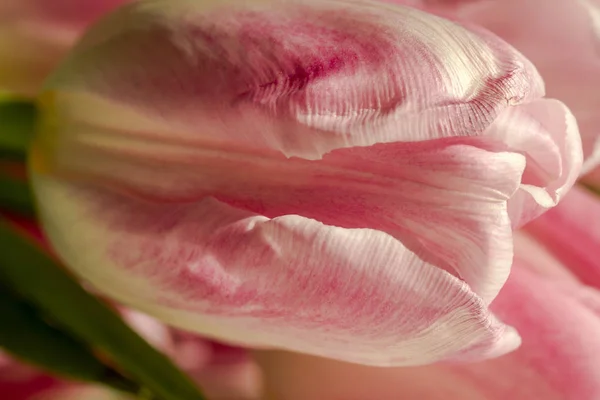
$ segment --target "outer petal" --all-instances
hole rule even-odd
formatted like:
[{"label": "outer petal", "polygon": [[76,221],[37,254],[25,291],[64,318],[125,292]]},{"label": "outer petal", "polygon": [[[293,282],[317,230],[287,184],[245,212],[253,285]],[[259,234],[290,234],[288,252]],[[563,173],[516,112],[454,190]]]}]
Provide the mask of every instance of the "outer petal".
[{"label": "outer petal", "polygon": [[[336,149],[385,143],[437,140],[430,148],[446,148],[453,138],[464,137],[462,144],[495,152],[503,151],[525,153],[537,142],[544,142],[551,175],[567,181],[578,164],[569,159],[568,145],[577,135],[567,110],[557,103],[540,101],[530,105],[506,107],[541,96],[541,83],[531,65],[516,52],[487,33],[475,33],[411,9],[360,2],[309,2],[199,3],[182,0],[173,2],[153,1],[123,9],[86,36],[79,47],[50,82],[47,88],[60,91],[48,105],[45,132],[40,139],[45,166],[54,173],[117,184],[124,190],[169,201],[191,201],[210,195],[268,216],[296,213],[321,220],[342,206],[360,211],[336,226],[377,228],[407,242],[412,250],[440,260],[436,264],[463,278],[488,302],[495,296],[508,271],[510,254],[500,240],[491,239],[492,230],[507,237],[506,214],[502,202],[513,195],[511,187],[519,184],[521,163],[514,157],[509,180],[493,181],[500,196],[493,196],[498,208],[466,207],[421,211],[426,198],[437,193],[410,188],[412,180],[439,188],[435,176],[421,179],[415,165],[411,174],[401,171],[383,172],[370,166],[381,152],[389,158],[419,149],[372,147],[347,180],[355,186],[338,198],[324,197],[318,215],[302,205],[304,201],[315,203],[314,188],[283,197],[285,182],[306,186],[315,180],[315,174],[339,177],[330,167],[347,169],[353,154],[322,161],[329,171],[316,170],[315,164],[288,161],[286,170],[283,155],[317,159]],[[369,186],[367,172],[409,182],[398,186],[393,200],[397,215],[382,215],[370,189],[366,200],[356,186]],[[548,196],[519,195],[511,201],[513,224],[518,225],[554,203],[558,190]],[[263,173],[274,166],[286,172],[264,182],[240,190],[248,176],[228,165],[233,163]],[[427,228],[435,218],[453,219],[452,228],[462,245],[454,246],[452,235],[439,234]],[[527,140],[513,140],[514,121],[528,120],[521,133]],[[484,208],[489,212],[486,224],[469,209]],[[411,212],[407,189],[420,194],[411,203],[420,208]],[[458,167],[472,156],[457,148]],[[157,170],[159,160],[171,163],[163,172]],[[198,170],[181,171],[190,163],[197,163]],[[487,203],[490,189],[485,189],[479,200]],[[314,169],[301,177],[297,168]],[[549,132],[543,123],[555,119]],[[332,185],[319,178],[319,188]],[[489,126],[500,113],[500,124]],[[478,191],[477,185],[460,190]],[[535,178],[523,183],[536,186]],[[364,221],[369,212],[373,221]]]},{"label": "outer petal", "polygon": [[523,344],[517,351],[494,360],[464,365],[436,365],[408,368],[373,368],[282,352],[257,354],[264,368],[269,394],[264,398],[270,400],[295,400],[306,399],[335,400],[339,399],[358,400],[376,399],[381,400],[445,400],[450,399],[473,400],[528,400],[532,399],[559,400],[595,399],[600,397],[600,372],[595,367],[600,361],[600,295],[596,290],[568,282],[553,281],[530,270],[517,256],[514,272],[492,308],[504,319],[517,328],[523,337]]},{"label": "outer petal", "polygon": [[480,135],[503,109],[543,96],[543,84],[534,67],[511,47],[488,33],[470,31],[445,20],[408,8],[357,0],[316,1],[306,0],[286,2],[266,0],[244,2],[226,1],[153,0],[129,7],[107,19],[88,34],[46,86],[50,90],[86,92],[123,104],[161,123],[166,131],[156,135],[176,140],[235,143],[241,146],[275,149],[286,155],[315,159],[336,148],[402,141],[418,141],[448,137]]},{"label": "outer petal", "polygon": [[[132,130],[130,138],[120,137],[118,129],[105,129],[78,100],[80,96],[60,95],[48,111],[49,125],[40,140],[58,140],[58,145],[50,143],[53,154],[41,154],[42,160],[35,159],[36,169],[47,169],[67,179],[92,180],[129,194],[164,203],[189,203],[211,196],[234,206],[270,217],[297,214],[339,227],[376,229],[388,233],[433,264],[463,278],[487,301],[492,300],[507,277],[512,257],[510,220],[507,211],[507,202],[516,191],[523,172],[523,156],[505,151],[507,147],[475,138],[455,138],[415,143],[398,143],[334,150],[319,160],[288,159],[278,153],[221,145],[195,145],[168,144]],[[490,136],[509,136],[512,124],[490,127]],[[114,109],[113,114],[118,122],[131,121],[131,114]],[[549,111],[565,112],[562,107],[550,102]],[[56,139],[51,138],[54,129],[60,130]],[[520,106],[506,111],[519,113]],[[533,134],[539,134],[541,130],[534,126]],[[542,110],[547,102],[540,100]],[[558,123],[553,129],[564,129]],[[526,198],[518,204],[528,204]]]},{"label": "outer petal", "polygon": [[575,187],[570,191],[561,204],[538,219],[527,225],[525,229],[543,243],[552,254],[570,268],[571,272],[582,281],[587,284],[600,288],[600,197],[596,194],[583,188]]},{"label": "outer petal", "polygon": [[[586,173],[600,163],[600,114],[596,111],[600,106],[600,95],[596,89],[600,84],[600,60],[598,56],[598,50],[600,42],[600,2],[596,0],[535,0],[529,1],[515,0],[477,1],[423,0],[418,4],[412,4],[443,15],[478,24],[490,30],[514,46],[533,62],[544,79],[548,95],[564,102],[573,112],[580,126],[585,159],[582,173]],[[394,0],[403,4],[405,0]]]},{"label": "outer petal", "polygon": [[[108,294],[172,324],[251,347],[292,349],[357,362],[379,365],[418,364],[456,356],[467,358],[494,356],[513,349],[518,343],[517,337],[487,314],[483,303],[462,281],[422,260],[389,235],[370,229],[347,229],[324,225],[314,220],[294,215],[287,215],[271,219],[238,209],[209,198],[190,204],[154,204],[83,187],[68,186],[36,177],[39,194],[45,199],[42,212],[48,223],[48,231],[66,262]],[[61,234],[63,223],[69,227],[69,235]]]},{"label": "outer petal", "polygon": [[486,135],[496,138],[506,143],[508,149],[522,153],[526,159],[526,166],[519,190],[509,201],[509,213],[514,226],[518,227],[534,219],[557,204],[574,184],[579,174],[582,159],[581,144],[577,123],[567,108],[561,103],[555,100],[541,100],[532,103],[509,109],[500,115],[491,127],[486,131]]},{"label": "outer petal", "polygon": [[83,2],[75,0],[3,0],[0,6],[0,72],[0,89],[23,95],[31,96],[35,94],[47,76],[73,44],[89,23],[127,0],[91,0]]}]

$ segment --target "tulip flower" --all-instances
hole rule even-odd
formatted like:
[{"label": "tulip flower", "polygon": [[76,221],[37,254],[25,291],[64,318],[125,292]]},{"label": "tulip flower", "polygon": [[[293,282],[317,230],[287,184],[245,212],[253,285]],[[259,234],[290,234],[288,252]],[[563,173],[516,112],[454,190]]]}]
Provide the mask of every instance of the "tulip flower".
[{"label": "tulip flower", "polygon": [[126,1],[124,0],[93,0],[89,1],[71,0],[4,0],[0,6],[0,85],[0,90],[28,97],[35,94],[50,71],[55,68],[65,54],[72,46],[87,26],[105,13]]},{"label": "tulip flower", "polygon": [[600,4],[599,0],[513,0],[491,1],[457,0],[388,0],[397,3],[411,5],[461,21],[479,25],[491,31],[512,45],[530,59],[539,71],[546,84],[547,95],[562,101],[568,106],[577,119],[581,134],[584,151],[584,161],[582,173],[587,173],[600,162],[600,114],[596,111],[600,106],[600,94],[596,89],[600,84],[600,64],[597,57],[600,34],[599,24]]},{"label": "tulip flower", "polygon": [[494,317],[487,307],[507,280],[513,256],[512,230],[554,206],[575,181],[581,165],[581,144],[575,118],[560,101],[544,98],[544,83],[531,63],[507,43],[479,28],[467,28],[411,8],[359,0],[313,1],[229,1],[154,0],[123,7],[90,30],[46,83],[41,98],[42,115],[29,166],[47,236],[66,265],[105,294],[170,324],[248,348],[283,349],[374,366],[422,365],[442,360],[478,360],[505,354],[520,345],[517,332]]},{"label": "tulip flower", "polygon": [[583,188],[573,188],[564,199],[562,204],[526,226],[526,230],[533,235],[551,252],[566,265],[570,266],[572,273],[578,277],[581,281],[591,286],[600,288],[600,260],[599,256],[600,242],[600,197],[596,194]]},{"label": "tulip flower", "polygon": [[600,399],[600,372],[596,367],[600,360],[600,292],[577,281],[566,268],[529,237],[518,237],[513,270],[507,283],[491,307],[495,313],[518,330],[523,340],[521,347],[512,353],[496,359],[466,364],[439,364],[420,367],[388,368],[384,369],[344,363],[337,361],[283,352],[264,352],[259,355],[270,386],[266,400],[293,400],[308,399],[331,400],[341,399],[414,400],[445,400],[449,399],[474,400],[535,400]]}]

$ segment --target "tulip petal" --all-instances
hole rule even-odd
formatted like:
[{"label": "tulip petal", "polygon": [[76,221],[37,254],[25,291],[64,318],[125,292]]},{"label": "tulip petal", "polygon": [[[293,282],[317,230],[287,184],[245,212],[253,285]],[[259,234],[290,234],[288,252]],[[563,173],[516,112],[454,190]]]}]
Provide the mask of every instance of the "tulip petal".
[{"label": "tulip petal", "polygon": [[487,136],[497,139],[506,145],[509,150],[522,153],[526,158],[526,168],[523,175],[519,192],[509,200],[509,213],[514,226],[518,227],[536,218],[547,210],[557,205],[562,198],[574,184],[580,171],[582,156],[581,143],[576,121],[573,116],[563,104],[555,100],[543,99],[531,103],[511,108],[502,113],[486,132]]},{"label": "tulip petal", "polygon": [[245,2],[213,0],[200,2],[155,0],[124,8],[86,35],[74,52],[48,82],[47,89],[91,93],[130,107],[137,112],[164,123],[171,139],[234,143],[246,147],[274,149],[288,156],[317,159],[333,149],[401,141],[418,141],[450,137],[480,135],[504,108],[542,97],[543,83],[532,64],[504,42],[484,32],[473,32],[447,21],[411,8],[360,1],[255,1]]},{"label": "tulip petal", "polygon": [[[436,12],[442,15],[482,26],[490,30],[515,47],[534,63],[546,83],[547,95],[562,101],[571,109],[577,120],[581,131],[584,155],[583,175],[600,164],[600,114],[596,111],[600,105],[600,95],[596,89],[600,84],[600,63],[598,59],[598,50],[600,43],[600,3],[596,0],[532,0],[528,1],[516,0],[490,1],[434,1],[422,0],[420,4],[412,4],[431,12]],[[405,0],[391,0],[403,4]]]},{"label": "tulip petal", "polygon": [[48,221],[58,221],[71,229],[68,235],[61,234],[63,227],[47,226],[55,245],[68,264],[78,266],[77,271],[113,297],[175,325],[250,347],[284,348],[374,365],[420,364],[459,355],[466,359],[495,356],[511,350],[518,344],[518,336],[488,315],[484,304],[465,284],[446,272],[425,262],[388,234],[370,229],[347,229],[330,226],[296,215],[287,215],[271,219],[209,199],[192,204],[160,204],[143,202],[92,189],[78,188],[36,178],[38,187],[45,200],[42,213]]},{"label": "tulip petal", "polygon": [[[524,168],[523,156],[495,149],[485,150],[478,147],[486,145],[478,138],[449,139],[414,143],[398,143],[336,150],[317,160],[288,159],[279,154],[231,147],[169,145],[146,136],[145,142],[129,146],[127,136],[91,123],[80,97],[62,96],[55,98],[55,107],[62,112],[64,139],[54,152],[51,162],[54,173],[78,180],[92,180],[121,191],[153,201],[169,203],[193,202],[210,195],[231,205],[270,217],[297,214],[339,227],[376,229],[390,234],[437,266],[461,277],[487,302],[494,298],[506,279],[512,258],[510,223],[506,203],[516,191]],[[131,120],[127,113],[121,113],[120,123]],[[494,129],[493,135],[504,134],[501,126]],[[118,175],[114,171],[128,171]],[[73,140],[67,140],[73,131]],[[131,137],[138,140],[136,132]]]},{"label": "tulip petal", "polygon": [[567,195],[561,204],[529,224],[524,228],[539,241],[546,246],[549,252],[570,268],[571,272],[583,282],[594,287],[600,288],[600,224],[600,196],[581,187],[574,187]]},{"label": "tulip petal", "polygon": [[496,313],[522,333],[523,343],[518,350],[502,357],[484,362],[460,365],[439,364],[422,367],[402,368],[374,368],[283,352],[259,352],[257,356],[264,369],[270,399],[300,400],[305,399],[334,400],[338,399],[419,400],[423,399],[434,400],[460,399],[465,400],[528,400],[532,399],[563,400],[595,399],[600,397],[600,371],[595,367],[600,361],[600,294],[596,290],[571,282],[552,281],[532,271],[517,256],[511,277],[493,306]]}]

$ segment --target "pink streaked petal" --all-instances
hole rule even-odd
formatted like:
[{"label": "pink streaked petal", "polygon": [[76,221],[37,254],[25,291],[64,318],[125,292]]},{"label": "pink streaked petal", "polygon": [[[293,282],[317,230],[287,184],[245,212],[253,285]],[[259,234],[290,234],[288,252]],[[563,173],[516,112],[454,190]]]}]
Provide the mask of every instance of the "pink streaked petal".
[{"label": "pink streaked petal", "polygon": [[[520,226],[556,204],[576,179],[581,162],[581,148],[576,124],[566,107],[557,101],[543,99],[505,109],[480,138],[458,138],[419,142],[402,142],[331,151],[320,160],[289,159],[272,151],[261,151],[230,145],[172,141],[147,133],[146,128],[158,132],[164,128],[129,110],[86,95],[61,93],[55,95],[48,107],[50,122],[60,121],[61,142],[52,155],[44,155],[57,174],[76,179],[89,179],[145,197],[168,202],[193,201],[209,194],[234,205],[271,217],[294,213],[341,227],[379,229],[392,235],[439,267],[452,271],[464,279],[487,301],[492,300],[507,277],[511,259],[505,201],[513,226]],[[114,115],[114,122],[106,122],[101,117],[106,114]],[[49,126],[49,133],[54,132],[55,126]]]},{"label": "pink streaked petal", "polygon": [[[534,63],[546,83],[547,95],[563,101],[573,112],[580,126],[585,160],[582,173],[588,172],[600,163],[600,114],[596,111],[600,105],[600,95],[596,89],[600,84],[600,60],[598,52],[600,44],[600,3],[596,0],[533,0],[529,1],[515,0],[489,1],[434,1],[422,0],[420,4],[412,4],[428,11],[463,21],[478,24],[490,30],[515,47]],[[404,0],[396,0],[402,4]],[[448,7],[450,2],[454,7]]]},{"label": "pink streaked petal", "polygon": [[556,400],[600,399],[600,371],[595,367],[600,361],[600,295],[596,290],[576,284],[553,281],[532,271],[517,258],[514,272],[493,306],[494,311],[503,319],[521,332],[524,342],[519,349],[508,355],[484,362],[459,365],[442,364],[409,368],[373,368],[288,353],[261,353],[257,356],[264,368],[270,399],[298,400],[303,399],[336,400],[341,399],[362,400],[366,399],[389,400],[445,400],[450,399],[473,400],[529,400],[533,399]]},{"label": "pink streaked petal", "polygon": [[569,192],[560,205],[527,225],[525,229],[539,241],[545,245],[550,252],[570,269],[573,274],[586,284],[600,288],[600,224],[600,196],[581,187],[575,187]]},{"label": "pink streaked petal", "polygon": [[154,132],[157,137],[172,141],[228,142],[238,146],[274,149],[286,155],[315,159],[336,148],[400,141],[417,141],[447,137],[480,135],[502,110],[512,105],[530,101],[543,96],[543,84],[532,64],[504,42],[487,33],[472,31],[415,9],[363,1],[203,1],[164,0],[142,3],[124,8],[91,31],[48,83],[47,90],[85,92],[129,107],[166,128],[167,132]]},{"label": "pink streaked petal", "polygon": [[296,215],[287,215],[271,219],[232,207],[209,198],[189,204],[164,204],[144,202],[98,190],[67,185],[39,176],[36,183],[44,201],[41,212],[47,221],[59,222],[69,227],[69,235],[60,234],[63,225],[47,224],[53,243],[69,265],[77,266],[77,272],[117,299],[174,325],[245,346],[263,348],[282,348],[373,365],[413,365],[450,358],[460,354],[464,360],[497,356],[515,348],[519,344],[518,336],[487,313],[485,305],[462,281],[422,260],[389,235],[370,229],[348,229],[333,227]]},{"label": "pink streaked petal", "polygon": [[[512,258],[510,221],[507,212],[507,202],[517,191],[525,165],[523,156],[510,151],[504,141],[520,152],[528,150],[516,140],[514,146],[507,139],[513,129],[510,123],[493,125],[487,141],[482,138],[452,138],[420,142],[402,142],[335,150],[318,160],[290,159],[271,151],[257,151],[231,146],[169,143],[139,134],[130,141],[113,128],[106,127],[89,110],[104,110],[105,102],[94,102],[98,107],[84,108],[85,98],[62,94],[54,98],[54,106],[63,120],[65,135],[80,132],[71,140],[66,140],[56,147],[51,162],[54,173],[75,180],[91,180],[132,195],[165,203],[193,202],[206,196],[213,196],[227,203],[271,218],[295,213],[337,227],[376,229],[390,234],[429,262],[462,278],[487,302],[492,300],[506,279]],[[121,124],[146,123],[125,110],[113,110]],[[543,141],[545,132],[538,129],[524,134],[530,134],[531,142]],[[527,198],[521,203],[527,205],[532,200]],[[559,175],[562,170],[557,166],[554,171]],[[555,103],[540,101],[543,105]]]}]

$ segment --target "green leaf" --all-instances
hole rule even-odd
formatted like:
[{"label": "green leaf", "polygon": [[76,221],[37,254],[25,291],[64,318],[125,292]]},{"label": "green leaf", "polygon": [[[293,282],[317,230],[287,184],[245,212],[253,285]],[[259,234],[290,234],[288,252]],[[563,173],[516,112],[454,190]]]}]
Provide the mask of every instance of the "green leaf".
[{"label": "green leaf", "polygon": [[5,287],[0,284],[0,319],[3,323],[0,327],[0,346],[15,357],[35,365],[40,368],[67,378],[83,381],[101,383],[126,392],[138,393],[142,390],[138,385],[121,376],[117,372],[100,362],[93,353],[85,344],[46,322],[35,308],[21,299]]},{"label": "green leaf", "polygon": [[0,207],[5,211],[9,211],[31,217],[35,216],[35,210],[33,198],[28,182],[24,180],[12,177],[0,170]]},{"label": "green leaf", "polygon": [[21,160],[25,160],[28,146],[34,134],[35,122],[37,111],[34,103],[26,101],[5,101],[0,103],[0,157]]},{"label": "green leaf", "polygon": [[1,274],[9,285],[26,299],[47,313],[57,323],[94,347],[103,351],[130,376],[157,396],[165,400],[202,400],[203,397],[193,383],[165,356],[158,352],[138,335],[104,304],[87,292],[48,256],[14,232],[4,223],[0,221],[0,241],[2,248],[0,255]]}]

